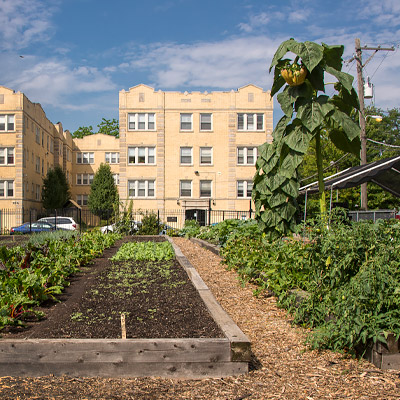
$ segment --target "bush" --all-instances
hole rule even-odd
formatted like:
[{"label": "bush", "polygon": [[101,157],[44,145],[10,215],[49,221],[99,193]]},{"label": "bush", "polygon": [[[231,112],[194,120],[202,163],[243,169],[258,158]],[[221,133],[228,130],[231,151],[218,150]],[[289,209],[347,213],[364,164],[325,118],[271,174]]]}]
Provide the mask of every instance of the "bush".
[{"label": "bush", "polygon": [[[312,329],[308,341],[312,348],[326,348],[334,350],[346,350],[354,354],[357,350],[365,351],[368,342],[384,341],[389,331],[400,337],[400,224],[392,221],[344,223],[338,219],[327,228],[322,225],[316,225],[309,230],[310,239],[304,242],[286,239],[272,242],[266,240],[264,235],[254,232],[250,235],[232,233],[222,250],[225,263],[231,268],[236,270],[242,282],[253,281],[258,287],[258,292],[265,290],[272,291],[277,297],[279,305],[288,309],[293,315],[295,322]],[[307,291],[309,295],[304,297],[299,305],[295,292],[301,290]]]}]

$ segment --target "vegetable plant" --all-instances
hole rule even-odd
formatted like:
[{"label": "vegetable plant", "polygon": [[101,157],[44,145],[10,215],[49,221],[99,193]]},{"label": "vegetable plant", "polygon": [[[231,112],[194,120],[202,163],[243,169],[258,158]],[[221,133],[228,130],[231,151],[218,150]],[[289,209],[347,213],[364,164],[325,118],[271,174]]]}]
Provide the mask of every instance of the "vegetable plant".
[{"label": "vegetable plant", "polygon": [[[316,142],[317,164],[321,215],[326,215],[321,152],[321,131],[327,130],[330,140],[341,150],[359,155],[360,145],[360,129],[351,117],[352,110],[359,108],[358,97],[352,86],[353,77],[341,71],[344,46],[331,46],[309,42],[299,42],[291,39],[282,43],[277,50],[271,63],[270,72],[274,67],[274,79],[270,96],[275,96],[283,86],[284,90],[276,96],[284,114],[273,131],[273,142],[260,145],[253,188],[253,198],[255,205],[256,216],[262,230],[272,239],[292,233],[295,229],[295,215],[297,208],[297,199],[299,190],[298,169],[312,140]],[[330,74],[336,81],[333,87],[334,94],[330,97],[325,93],[326,85],[325,74]],[[294,61],[286,57],[287,53],[295,55]]]}]

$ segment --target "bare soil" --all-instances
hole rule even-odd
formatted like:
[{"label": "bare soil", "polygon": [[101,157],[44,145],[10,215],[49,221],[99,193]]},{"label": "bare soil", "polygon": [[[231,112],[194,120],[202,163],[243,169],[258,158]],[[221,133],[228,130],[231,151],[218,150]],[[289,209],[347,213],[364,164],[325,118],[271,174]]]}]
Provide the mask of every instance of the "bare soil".
[{"label": "bare soil", "polygon": [[166,399],[259,400],[273,399],[294,400],[321,400],[330,399],[363,400],[400,400],[400,371],[381,371],[365,360],[355,360],[338,353],[309,351],[304,344],[307,331],[293,325],[289,316],[282,310],[277,307],[274,297],[254,297],[252,285],[241,286],[234,272],[226,270],[219,257],[185,239],[175,238],[175,242],[198,271],[219,302],[251,340],[254,359],[250,373],[242,376],[220,379],[186,380],[175,380],[156,378],[116,379],[56,377],[50,376],[39,378],[18,378],[4,377],[0,378],[0,398],[5,400],[26,399],[91,399],[102,400],[121,399],[150,400]]},{"label": "bare soil", "polygon": [[149,240],[156,241],[165,240],[161,236],[150,239],[137,236],[132,236],[119,241],[112,247],[106,250],[101,258],[97,258],[79,274],[72,277],[71,282],[66,291],[59,297],[60,303],[51,302],[37,309],[44,312],[46,316],[44,320],[27,322],[26,327],[10,328],[0,333],[4,338],[121,338],[121,314],[125,314],[126,332],[127,338],[206,338],[223,337],[222,332],[212,318],[196,290],[191,283],[186,273],[176,260],[164,261],[148,261],[114,262],[109,261],[123,242]]}]

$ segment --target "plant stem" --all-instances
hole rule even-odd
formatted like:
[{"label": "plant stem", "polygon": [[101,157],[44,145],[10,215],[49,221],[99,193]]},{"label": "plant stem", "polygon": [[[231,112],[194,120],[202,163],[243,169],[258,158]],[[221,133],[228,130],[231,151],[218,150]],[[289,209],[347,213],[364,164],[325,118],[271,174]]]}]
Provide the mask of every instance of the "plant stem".
[{"label": "plant stem", "polygon": [[316,156],[317,164],[318,180],[319,194],[320,208],[321,218],[324,223],[326,220],[327,214],[325,196],[325,190],[323,179],[323,169],[322,160],[321,141],[320,132],[318,131],[316,135]]}]

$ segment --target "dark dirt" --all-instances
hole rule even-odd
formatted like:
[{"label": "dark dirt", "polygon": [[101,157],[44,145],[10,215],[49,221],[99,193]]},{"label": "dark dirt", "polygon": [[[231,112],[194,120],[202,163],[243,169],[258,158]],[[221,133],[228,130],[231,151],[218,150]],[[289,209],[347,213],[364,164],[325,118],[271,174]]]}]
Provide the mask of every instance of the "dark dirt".
[{"label": "dark dirt", "polygon": [[[174,260],[165,262],[146,262],[114,263],[109,260],[116,252],[123,242],[131,240],[144,240],[140,237],[124,238],[105,251],[102,258],[95,259],[93,263],[71,278],[71,284],[59,298],[60,303],[50,303],[39,308],[47,315],[44,320],[27,323],[26,328],[12,328],[2,331],[1,335],[6,338],[121,338],[121,313],[125,313],[127,338],[210,338],[223,336],[182,267]],[[164,238],[153,238],[158,241]]]}]

